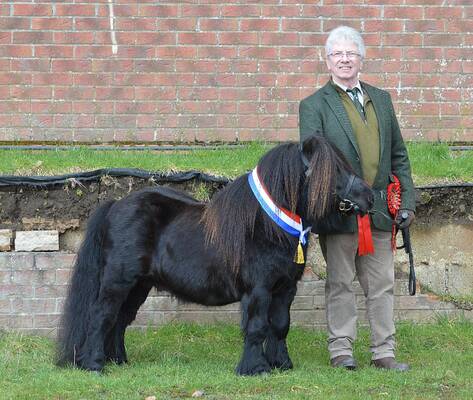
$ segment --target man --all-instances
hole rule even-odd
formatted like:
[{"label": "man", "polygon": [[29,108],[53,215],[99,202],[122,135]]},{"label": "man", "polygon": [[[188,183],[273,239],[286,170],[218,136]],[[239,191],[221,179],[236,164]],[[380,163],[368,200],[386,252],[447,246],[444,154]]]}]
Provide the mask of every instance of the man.
[{"label": "man", "polygon": [[371,334],[372,365],[379,368],[405,371],[409,369],[409,365],[396,362],[395,353],[393,302],[394,270],[391,244],[392,224],[387,207],[386,190],[394,174],[399,178],[402,188],[402,200],[400,213],[407,211],[408,218],[397,222],[398,227],[408,227],[414,218],[415,198],[408,155],[402,138],[389,93],[358,80],[365,54],[365,48],[361,34],[350,27],[341,26],[331,31],[326,42],[326,62],[331,78],[325,86],[301,101],[299,111],[301,141],[310,134],[321,134],[342,151],[356,173],[363,177],[372,187],[375,194],[375,213],[370,217],[374,254],[358,255],[358,231],[356,216],[337,216],[330,226],[318,227],[322,251],[327,264],[326,297],[326,310],[329,335],[328,346],[332,366],[353,369],[357,367],[353,354],[352,344],[356,337],[356,307],[352,284],[356,274],[365,295]]}]

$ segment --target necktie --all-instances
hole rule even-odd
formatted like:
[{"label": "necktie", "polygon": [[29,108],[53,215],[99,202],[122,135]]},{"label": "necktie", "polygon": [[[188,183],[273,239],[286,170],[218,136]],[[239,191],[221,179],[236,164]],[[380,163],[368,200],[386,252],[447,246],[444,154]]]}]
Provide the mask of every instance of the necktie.
[{"label": "necktie", "polygon": [[365,116],[363,105],[360,102],[358,96],[359,89],[356,87],[352,88],[354,89],[346,89],[346,92],[352,95],[349,97],[351,98],[356,108],[360,114],[364,121],[366,119]]}]

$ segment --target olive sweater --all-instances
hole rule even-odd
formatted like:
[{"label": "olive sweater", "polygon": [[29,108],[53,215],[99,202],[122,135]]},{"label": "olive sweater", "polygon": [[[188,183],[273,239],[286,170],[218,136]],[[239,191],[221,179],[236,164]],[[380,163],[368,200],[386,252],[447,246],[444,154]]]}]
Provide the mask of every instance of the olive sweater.
[{"label": "olive sweater", "polygon": [[365,91],[363,98],[366,121],[361,117],[349,95],[339,87],[335,86],[340,95],[344,107],[348,115],[360,152],[361,158],[362,176],[369,185],[373,185],[378,170],[379,160],[379,139],[378,124],[375,111],[371,100]]}]

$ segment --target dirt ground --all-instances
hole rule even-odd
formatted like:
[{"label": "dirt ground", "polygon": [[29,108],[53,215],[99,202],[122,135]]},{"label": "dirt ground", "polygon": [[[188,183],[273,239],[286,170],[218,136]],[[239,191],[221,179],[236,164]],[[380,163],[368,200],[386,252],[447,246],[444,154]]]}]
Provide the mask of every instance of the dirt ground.
[{"label": "dirt ground", "polygon": [[[89,214],[99,203],[109,199],[118,199],[133,191],[155,184],[150,180],[133,177],[124,177],[114,178],[105,176],[96,182],[82,184],[71,182],[65,185],[58,185],[47,188],[32,188],[23,186],[7,187],[0,188],[0,229],[6,228],[15,230],[56,229],[61,233],[71,230],[82,229]],[[416,224],[422,225],[465,224],[473,224],[473,187],[449,187],[417,189],[417,203]],[[200,183],[193,180],[178,184],[174,183],[168,185],[187,191],[202,200],[208,198],[223,185],[215,183]]]},{"label": "dirt ground", "polygon": [[[98,204],[111,199],[119,199],[131,192],[146,187],[156,185],[152,180],[133,177],[116,177],[102,176],[99,181],[82,183],[69,182],[64,185],[56,185],[52,187],[37,188],[22,186],[0,187],[0,229],[27,230],[55,229],[62,233],[70,229],[83,228],[90,213],[96,208]],[[181,183],[165,184],[185,191],[202,200],[210,197],[222,185],[215,183],[200,183],[193,180]]]}]

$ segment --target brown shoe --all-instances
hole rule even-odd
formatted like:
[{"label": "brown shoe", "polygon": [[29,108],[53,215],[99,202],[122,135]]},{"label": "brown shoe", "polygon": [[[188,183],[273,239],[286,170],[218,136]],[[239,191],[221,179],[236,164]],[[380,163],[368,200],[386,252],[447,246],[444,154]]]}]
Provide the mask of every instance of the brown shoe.
[{"label": "brown shoe", "polygon": [[347,355],[340,355],[330,360],[331,366],[336,368],[340,367],[344,368],[348,370],[354,370],[357,368],[357,364],[355,359],[351,356]]},{"label": "brown shoe", "polygon": [[404,371],[408,371],[410,368],[408,364],[396,362],[395,358],[393,357],[387,357],[379,359],[376,360],[372,360],[371,364],[377,368],[391,370]]}]

